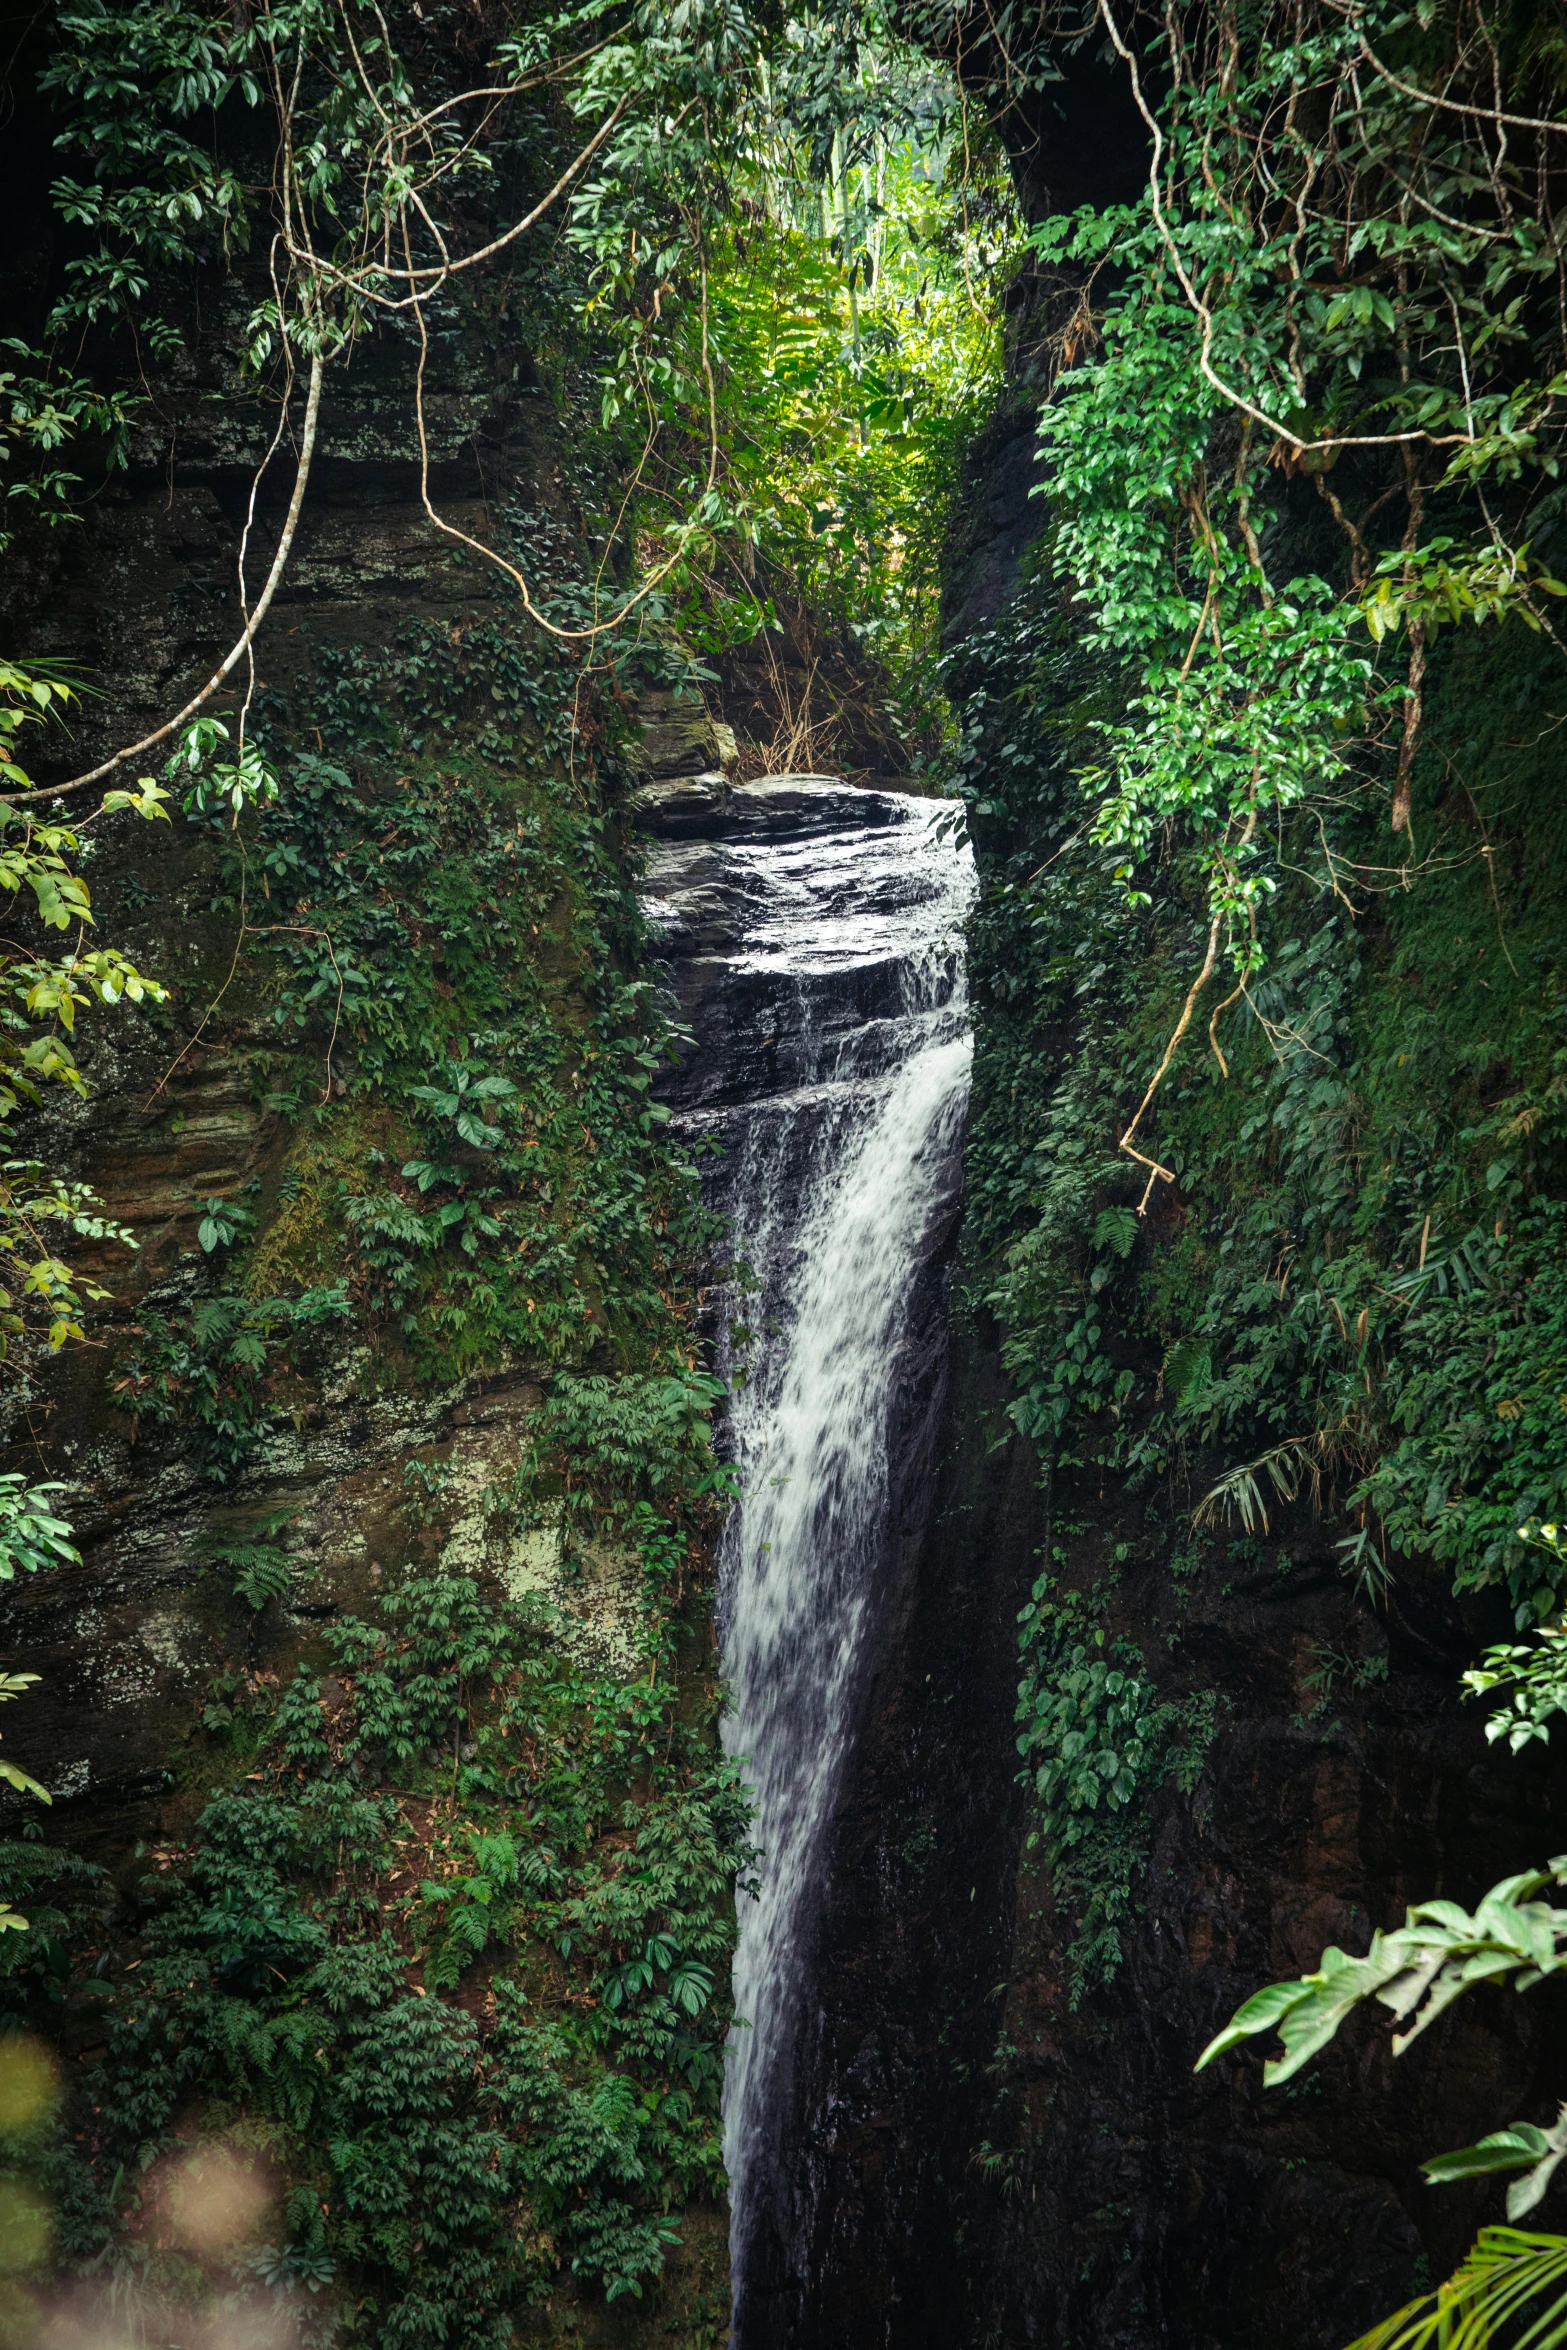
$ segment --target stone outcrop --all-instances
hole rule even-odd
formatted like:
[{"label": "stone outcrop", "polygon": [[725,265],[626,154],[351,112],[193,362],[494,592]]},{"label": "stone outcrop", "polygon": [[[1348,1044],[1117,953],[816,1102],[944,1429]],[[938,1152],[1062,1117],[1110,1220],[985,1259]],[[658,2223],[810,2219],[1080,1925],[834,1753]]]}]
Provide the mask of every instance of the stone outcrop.
[{"label": "stone outcrop", "polygon": [[801,844],[847,831],[880,830],[898,823],[908,802],[828,776],[770,775],[720,793],[702,778],[643,789],[633,804],[638,824],[650,839],[643,863],[643,904],[669,965],[671,990],[681,1024],[700,1040],[683,1054],[665,1095],[683,1113],[718,1112],[725,1105],[789,1092],[819,1065],[824,1039],[839,1037],[848,1053],[870,1025],[896,1011],[896,965],[870,956],[845,969],[838,984],[805,1000],[760,957],[735,961],[733,951],[763,910],[764,899],[746,851],[766,845]]}]

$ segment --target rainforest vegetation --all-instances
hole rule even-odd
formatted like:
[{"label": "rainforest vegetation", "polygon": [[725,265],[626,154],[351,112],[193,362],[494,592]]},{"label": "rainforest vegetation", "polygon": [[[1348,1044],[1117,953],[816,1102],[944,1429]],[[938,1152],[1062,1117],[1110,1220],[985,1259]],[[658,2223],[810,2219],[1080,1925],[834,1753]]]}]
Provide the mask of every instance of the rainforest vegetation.
[{"label": "rainforest vegetation", "polygon": [[[3,1653],[19,1753],[2,1859],[0,2330],[34,2341],[56,2279],[151,2339],[283,2313],[298,2339],[440,2349],[562,2338],[638,2311],[692,2350],[725,2338],[718,2104],[735,1908],[754,1864],[742,1781],[722,1755],[707,1584],[730,1480],[702,1300],[733,1268],[656,1093],[674,1033],[637,908],[628,804],[644,774],[641,711],[684,711],[720,755],[730,681],[764,680],[730,770],[845,769],[965,803],[983,884],[968,946],[978,1042],[959,1311],[999,1331],[1013,1429],[1051,1480],[1112,1477],[1146,1514],[1182,1588],[1287,1559],[1282,1529],[1313,1512],[1372,1631],[1410,1578],[1437,1577],[1471,1606],[1476,1744],[1537,1748],[1567,1698],[1567,1303],[1557,702],[1567,671],[1563,26],[1546,0],[1232,0],[1195,10],[748,9],[740,0],[546,7],[80,1],[20,25],[9,74],[45,156],[7,286],[0,425],[8,636],[0,669],[3,1337],[16,1447],[0,1488],[0,1570],[10,1599],[80,1567],[93,1480],[55,1439],[98,1430],[137,1484],[189,1479],[181,1565],[214,1665],[166,1766],[161,1840],[116,1853],[52,1826],[53,1758],[23,1744],[38,1665],[20,1642]],[[1072,2008],[1113,1983],[1137,1924],[1154,1789],[1194,1790],[1228,1701],[1109,1618],[1121,1553],[1083,1569],[1063,1510],[1021,1619],[1017,1735],[1034,1851],[1067,1920]],[[1566,1863],[1541,1865],[1256,1994],[1196,2064],[1276,2025],[1288,2078],[1371,1996],[1415,2033],[1470,1985],[1510,1998],[1567,1953]],[[50,612],[126,485],[177,467],[181,431],[220,452],[236,546],[184,665],[88,642]],[[93,1102],[159,1090],[225,1038],[276,1148],[185,1200],[180,1268],[138,1275],[135,1221],[93,1176]],[[401,1455],[354,1604],[315,1605],[291,1442],[346,1396],[407,1414]],[[328,625],[314,524],[360,441],[403,484],[443,606],[356,629]],[[1567,2339],[1567,2236],[1487,2226],[1465,2268],[1367,2340]],[[1005,591],[969,610],[959,592],[996,417],[1023,411],[1038,439],[1031,541]],[[1496,2116],[1496,2132],[1427,2166],[1437,2182],[1513,2170],[1508,2219],[1532,2214],[1567,2146],[1554,2115]],[[512,1380],[529,1396],[512,1455],[462,1454],[420,1412]],[[1373,1636],[1315,1662],[1313,1720],[1388,1672]],[[1099,107],[1118,188],[1073,185],[1063,124]],[[609,1634],[579,1603],[608,1574],[624,1594]],[[464,487],[476,445],[527,460]]]}]

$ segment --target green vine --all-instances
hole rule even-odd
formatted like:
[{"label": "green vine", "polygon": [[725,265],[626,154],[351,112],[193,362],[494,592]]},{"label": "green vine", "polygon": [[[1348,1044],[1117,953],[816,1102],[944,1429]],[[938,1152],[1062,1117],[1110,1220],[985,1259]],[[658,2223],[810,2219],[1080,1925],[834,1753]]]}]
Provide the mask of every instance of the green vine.
[{"label": "green vine", "polygon": [[1168,1778],[1188,1796],[1196,1786],[1216,1724],[1217,1696],[1206,1690],[1180,1703],[1160,1701],[1137,1647],[1125,1638],[1109,1643],[1081,1591],[1060,1589],[1055,1573],[1041,1574],[1019,1619],[1023,1675],[1019,1692],[1017,1745],[1034,1805],[1027,1847],[1039,1848],[1076,1923],[1067,1951],[1070,2007],[1076,2008],[1089,1988],[1113,1980],[1123,1957],[1122,1933],[1137,1912],[1137,1890],[1153,1840],[1147,1798]]}]

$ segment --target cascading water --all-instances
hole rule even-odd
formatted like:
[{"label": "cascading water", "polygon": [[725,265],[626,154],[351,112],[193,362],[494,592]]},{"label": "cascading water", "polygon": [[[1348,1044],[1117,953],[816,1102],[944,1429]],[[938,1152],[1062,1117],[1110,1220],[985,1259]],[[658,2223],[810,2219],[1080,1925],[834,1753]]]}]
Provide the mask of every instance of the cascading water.
[{"label": "cascading water", "polygon": [[741,2027],[731,2039],[725,2090],[726,2154],[732,2191],[737,2345],[774,2350],[791,2331],[783,2311],[747,2293],[759,2236],[770,2232],[776,2269],[801,2198],[775,2172],[811,1975],[810,1940],[835,1797],[855,1730],[897,1486],[895,1403],[918,1277],[955,1204],[970,1064],[961,926],[974,887],[972,861],[949,804],[791,777],[735,791],[722,818],[690,823],[722,837],[659,846],[649,859],[649,911],[662,924],[696,1045],[673,1092],[687,1129],[719,1134],[707,1189],[729,1217],[753,1285],[732,1293],[723,1344],[737,1388],[729,1426],[742,1489],[718,1561],[720,1648],[734,1703],[724,1733],[755,1791],[760,1897],[743,1904],[734,1991]]}]

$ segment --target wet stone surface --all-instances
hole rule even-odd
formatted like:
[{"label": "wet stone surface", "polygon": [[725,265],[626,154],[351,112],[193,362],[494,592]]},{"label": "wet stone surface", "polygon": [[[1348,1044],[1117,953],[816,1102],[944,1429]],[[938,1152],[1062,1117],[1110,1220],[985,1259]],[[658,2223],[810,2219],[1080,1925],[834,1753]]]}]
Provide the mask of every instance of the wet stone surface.
[{"label": "wet stone surface", "polygon": [[725,2107],[740,2350],[776,2350],[796,2340],[821,2171],[810,2150],[821,2119],[816,2046],[827,1989],[818,1949],[835,1813],[853,1784],[883,1643],[885,1606],[903,1587],[909,1525],[921,1522],[934,1417],[945,1380],[945,1249],[956,1222],[970,1054],[961,937],[974,871],[952,808],[910,795],[855,790],[831,778],[788,775],[737,788],[699,808],[689,788],[667,786],[643,816],[657,830],[645,866],[645,905],[669,956],[669,982],[693,1040],[665,1092],[685,1133],[716,1146],[702,1159],[707,1198],[729,1217],[748,1275],[722,1302],[718,1358],[734,1383],[727,1435],[741,1483],[719,1550],[719,1617],[722,1664],[734,1696],[725,1745],[743,1760],[757,1806],[758,1900],[743,1907],[734,1991],[748,2028],[730,2046]]}]

